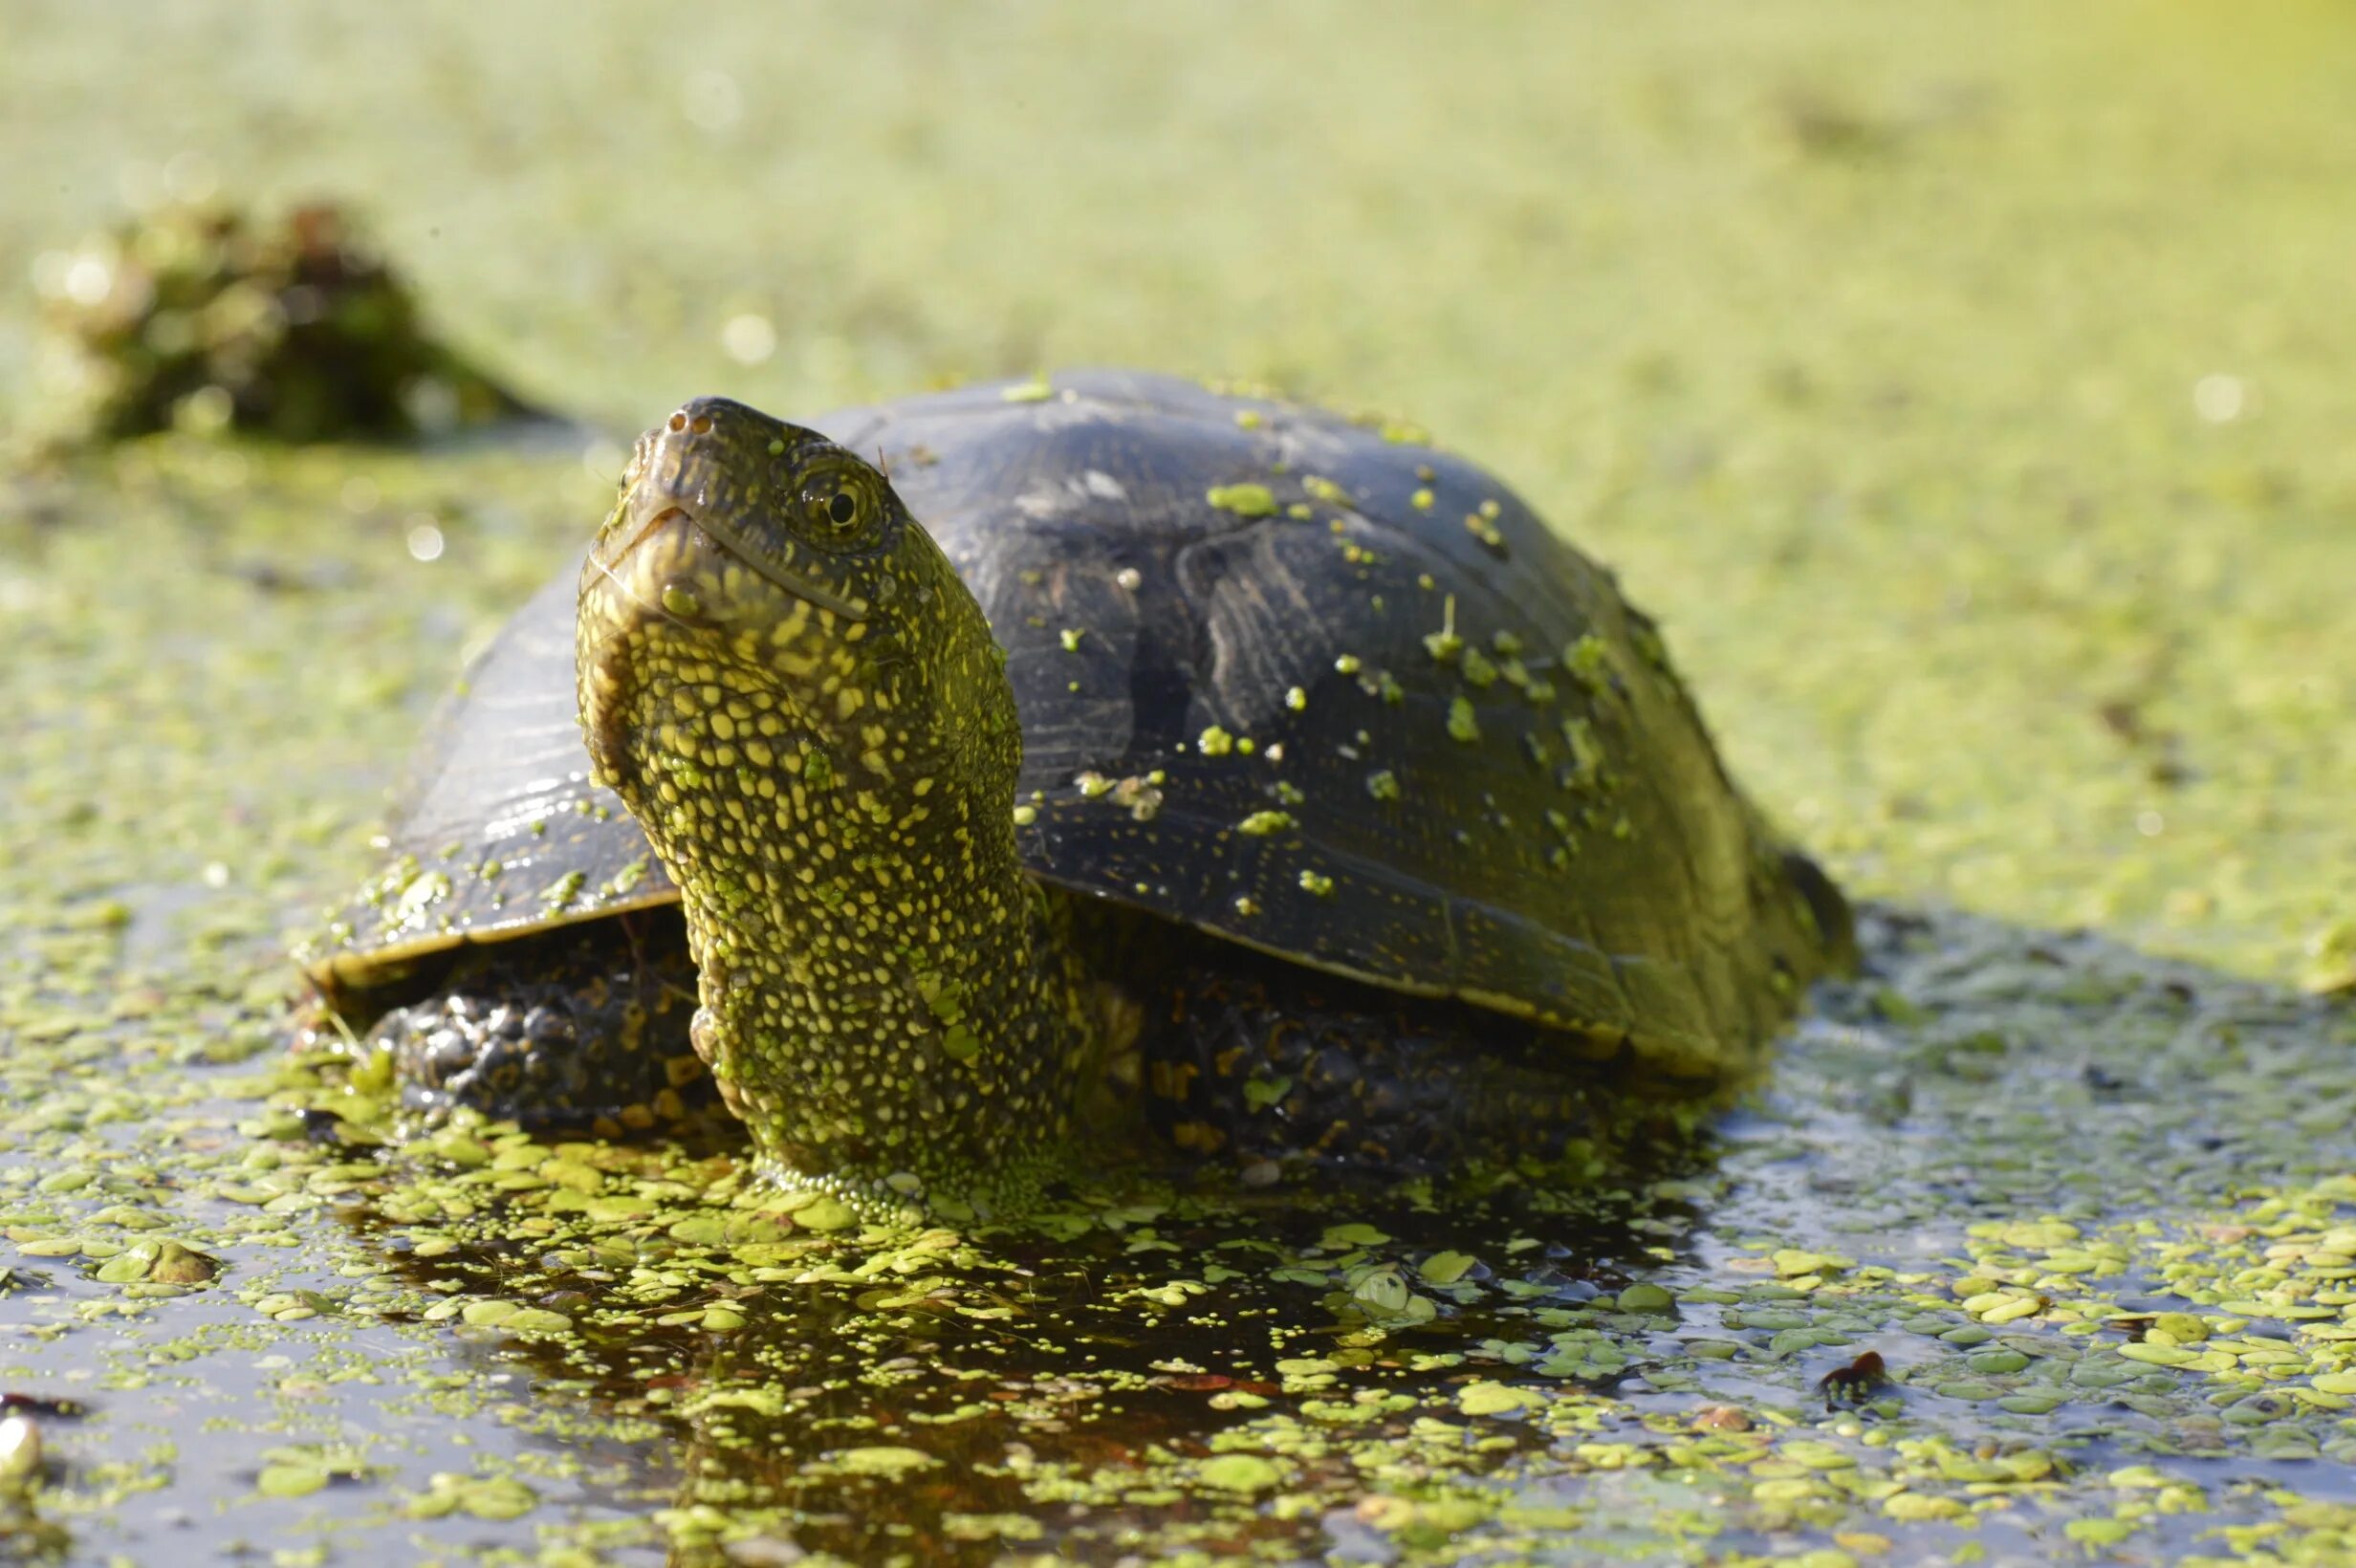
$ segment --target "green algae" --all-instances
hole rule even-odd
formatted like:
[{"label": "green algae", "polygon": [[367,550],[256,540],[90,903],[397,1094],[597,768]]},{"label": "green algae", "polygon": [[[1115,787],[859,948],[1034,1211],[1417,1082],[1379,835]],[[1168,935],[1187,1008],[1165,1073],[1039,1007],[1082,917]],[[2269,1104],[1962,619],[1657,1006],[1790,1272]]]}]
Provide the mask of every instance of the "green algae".
[{"label": "green algae", "polygon": [[526,406],[425,331],[410,289],[352,232],[350,216],[331,204],[312,204],[264,222],[223,206],[189,205],[141,215],[35,271],[47,313],[71,349],[72,406],[56,411],[60,438],[118,440],[176,425],[199,431],[231,429],[297,442],[409,438],[522,417]]},{"label": "green algae", "polygon": [[[1351,21],[1366,91],[1329,95],[1312,144],[1294,62],[1335,14],[1171,11],[1133,58],[1045,23],[1010,52],[937,14],[931,57],[863,15],[795,39],[842,65],[683,126],[623,35],[544,28],[605,132],[538,174],[585,289],[551,289],[534,236],[420,169],[479,165],[513,135],[504,105],[414,68],[359,13],[261,94],[316,135],[295,172],[268,116],[216,128],[187,164],[172,95],[121,95],[119,81],[244,77],[161,30],[94,74],[76,28],[26,29],[7,59],[11,143],[48,168],[0,227],[0,273],[23,279],[140,180],[333,178],[381,195],[386,232],[460,335],[628,429],[655,386],[713,386],[787,411],[1012,365],[1106,359],[1239,368],[1320,396],[1410,403],[1526,491],[1662,613],[1743,779],[1853,883],[1895,898],[1869,925],[1870,976],[1827,992],[1759,1096],[1703,1143],[1578,1185],[1328,1193],[1107,1176],[1026,1231],[863,1225],[838,1205],[772,1206],[722,1147],[602,1147],[477,1125],[391,1143],[373,1064],[285,1057],[283,938],[364,867],[382,789],[447,673],[603,510],[620,452],[280,453],[172,438],[0,479],[0,693],[11,717],[0,891],[0,1388],[70,1398],[0,1501],[14,1552],[140,1557],[158,1539],[258,1540],[289,1561],[482,1552],[547,1561],[1014,1557],[1804,1560],[2084,1555],[2327,1562],[2356,1557],[2356,1101],[2347,991],[2349,474],[2337,390],[2355,344],[2336,301],[2352,145],[2328,91],[2356,39],[2318,12],[2236,26],[2097,9],[2072,33],[1915,17],[1869,33],[1810,4],[1741,20],[1522,15],[1485,31]],[[823,167],[679,154],[775,132],[805,112],[849,128]],[[1143,157],[1164,200],[1226,215],[1158,238],[1082,220],[1135,189]],[[614,194],[723,171],[732,222],[683,234],[672,208]],[[725,316],[760,306],[789,351],[759,368],[718,352]],[[880,120],[828,103],[905,70],[932,86]],[[1888,1377],[1828,1408],[1822,1380],[1872,1351]],[[0,369],[24,365],[29,297],[0,306]],[[1495,141],[1463,129],[1462,81],[1480,80]],[[1059,245],[949,245],[1019,223]],[[1540,81],[1532,58],[1581,60],[1577,91]],[[1592,735],[1563,736],[1583,774],[1608,775]]]}]

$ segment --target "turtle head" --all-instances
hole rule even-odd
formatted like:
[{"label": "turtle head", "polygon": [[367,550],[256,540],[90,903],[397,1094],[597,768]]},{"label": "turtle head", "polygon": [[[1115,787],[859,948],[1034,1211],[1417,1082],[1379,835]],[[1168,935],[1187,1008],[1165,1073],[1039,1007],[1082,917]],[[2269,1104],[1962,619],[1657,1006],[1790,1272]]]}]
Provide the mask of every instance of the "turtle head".
[{"label": "turtle head", "polygon": [[724,398],[696,398],[640,438],[617,500],[584,564],[578,629],[581,717],[599,776],[619,785],[638,773],[634,753],[655,736],[632,735],[624,696],[652,678],[691,666],[706,672],[693,686],[727,690],[718,707],[667,713],[673,740],[728,742],[750,706],[754,726],[790,732],[871,773],[889,774],[894,751],[949,728],[1016,739],[1013,703],[986,621],[950,564],[876,467],[823,437]]},{"label": "turtle head", "polygon": [[1084,1045],[1066,955],[1036,939],[1038,900],[1016,854],[1012,802],[1022,751],[1013,690],[986,617],[952,567],[877,468],[821,436],[720,399],[689,402],[643,439],[583,569],[576,629],[578,709],[598,779],[619,792],[680,888],[700,985],[695,1043],[770,1168],[853,1193],[1009,1190],[1062,1135]]}]

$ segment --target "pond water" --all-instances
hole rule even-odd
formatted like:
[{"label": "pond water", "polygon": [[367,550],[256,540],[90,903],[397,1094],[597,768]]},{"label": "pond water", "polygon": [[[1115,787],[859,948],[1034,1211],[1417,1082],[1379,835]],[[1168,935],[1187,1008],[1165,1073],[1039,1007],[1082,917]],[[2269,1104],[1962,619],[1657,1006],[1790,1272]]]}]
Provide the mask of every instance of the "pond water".
[{"label": "pond water", "polygon": [[[1747,10],[1498,8],[1471,22],[1334,7],[859,11],[827,17],[538,10],[159,8],[149,28],[93,30],[72,7],[22,6],[0,61],[0,142],[24,168],[0,225],[0,1381],[43,1450],[0,1425],[5,1552],[77,1561],[1142,1561],[2356,1560],[2356,450],[2346,442],[2356,21],[2323,6],[2250,18],[2098,5],[2062,29],[2030,7],[1943,21],[1813,1]],[[1765,1087],[1684,1143],[1572,1181],[1248,1193],[1151,1170],[1091,1177],[1019,1229],[874,1228],[751,1187],[731,1146],[600,1145],[483,1130],[391,1143],[370,1085],[287,1051],[288,939],[366,868],[384,793],[435,692],[601,515],[625,435],[690,391],[726,391],[786,414],[974,376],[1096,360],[1267,378],[1321,402],[1406,410],[1510,479],[1653,611],[1749,788],[1868,901],[1866,974],[1821,991]],[[44,450],[35,281],[128,201],[211,188],[266,203],[329,190],[363,207],[451,336],[581,427],[461,449],[275,448],[168,435],[97,453]]]}]

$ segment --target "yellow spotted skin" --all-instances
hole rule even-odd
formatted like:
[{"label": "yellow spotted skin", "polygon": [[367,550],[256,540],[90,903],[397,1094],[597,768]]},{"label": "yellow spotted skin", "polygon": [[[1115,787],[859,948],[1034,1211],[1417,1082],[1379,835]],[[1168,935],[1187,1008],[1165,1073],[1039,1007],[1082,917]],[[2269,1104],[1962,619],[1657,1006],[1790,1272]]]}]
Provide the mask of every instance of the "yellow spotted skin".
[{"label": "yellow spotted skin", "polygon": [[694,1040],[767,1165],[790,1177],[876,1198],[927,1194],[999,1206],[1019,1200],[1061,1151],[1092,1056],[1086,976],[1043,892],[1022,873],[1010,809],[1022,749],[1014,698],[987,621],[955,572],[874,470],[821,438],[722,400],[698,400],[641,442],[620,504],[583,567],[578,623],[578,702],[598,780],[621,794],[681,890],[701,993]]}]

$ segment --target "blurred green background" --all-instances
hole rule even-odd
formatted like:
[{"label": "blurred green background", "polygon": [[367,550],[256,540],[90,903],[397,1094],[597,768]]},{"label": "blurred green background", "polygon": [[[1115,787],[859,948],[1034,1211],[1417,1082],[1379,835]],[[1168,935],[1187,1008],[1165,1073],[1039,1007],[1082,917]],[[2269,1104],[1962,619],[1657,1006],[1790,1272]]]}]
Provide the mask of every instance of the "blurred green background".
[{"label": "blurred green background", "polygon": [[[2342,5],[1656,6],[1267,4],[775,7],[156,5],[129,13],[16,0],[0,14],[1,277],[28,284],[125,207],[207,193],[271,207],[321,193],[353,201],[448,333],[524,390],[622,438],[684,394],[721,390],[789,414],[974,376],[1100,361],[1266,380],[1307,398],[1407,412],[1506,475],[1664,619],[1737,764],[1765,802],[1865,886],[2118,933],[2280,976],[2328,967],[2356,848],[2356,642],[2342,614],[2356,570],[2350,257],[2356,255],[2356,18]],[[0,383],[21,416],[41,386],[30,288],[0,290]]]}]

